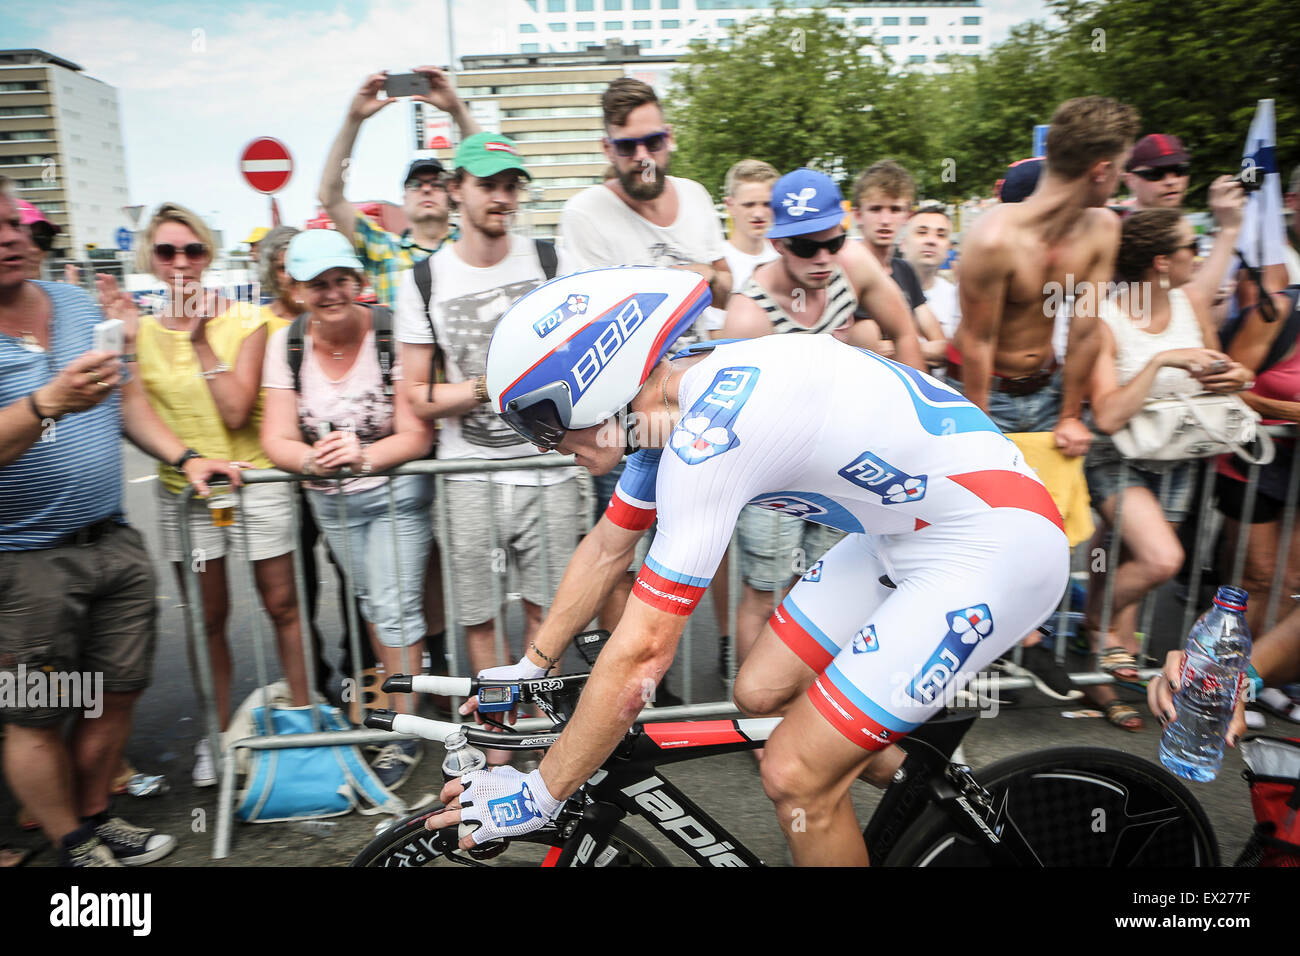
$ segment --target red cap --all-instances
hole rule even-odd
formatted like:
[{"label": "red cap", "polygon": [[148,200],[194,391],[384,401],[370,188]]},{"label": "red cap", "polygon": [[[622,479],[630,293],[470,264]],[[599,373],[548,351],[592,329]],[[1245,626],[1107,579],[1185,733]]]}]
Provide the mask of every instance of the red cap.
[{"label": "red cap", "polygon": [[1137,167],[1146,166],[1155,168],[1185,164],[1189,162],[1189,157],[1180,139],[1175,136],[1163,134],[1149,134],[1141,139],[1134,147],[1126,165],[1126,170],[1130,171]]}]

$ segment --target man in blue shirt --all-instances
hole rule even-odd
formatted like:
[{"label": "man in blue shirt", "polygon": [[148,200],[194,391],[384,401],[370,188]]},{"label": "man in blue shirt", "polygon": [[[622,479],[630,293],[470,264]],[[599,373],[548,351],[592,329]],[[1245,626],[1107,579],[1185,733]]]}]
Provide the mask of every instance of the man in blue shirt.
[{"label": "man in blue shirt", "polygon": [[[150,681],[155,639],[155,590],[151,564],[140,535],[126,524],[122,502],[121,436],[182,471],[200,493],[207,493],[206,479],[220,475],[238,485],[237,465],[203,459],[174,436],[149,406],[139,382],[123,374],[124,359],[118,353],[92,350],[94,327],[104,316],[87,293],[70,285],[25,280],[32,241],[14,201],[0,186],[0,718],[6,725],[3,768],[14,795],[34,814],[66,865],[127,865],[151,862],[171,852],[176,840],[109,815],[110,782],[129,738],[134,702]],[[77,710],[84,716],[66,741],[62,731],[66,718]]]}]

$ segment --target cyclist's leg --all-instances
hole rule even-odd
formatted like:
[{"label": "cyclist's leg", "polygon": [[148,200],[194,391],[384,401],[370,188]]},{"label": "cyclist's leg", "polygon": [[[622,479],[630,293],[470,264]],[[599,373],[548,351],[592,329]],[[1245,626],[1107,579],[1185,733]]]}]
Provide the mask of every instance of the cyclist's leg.
[{"label": "cyclist's leg", "polygon": [[[768,742],[762,769],[765,789],[774,802],[797,863],[844,862],[858,849],[843,846],[853,820],[847,794],[852,778],[888,756],[890,746],[942,708],[945,694],[956,689],[1053,612],[1068,579],[1068,549],[1063,533],[1045,530],[1042,516],[1006,507],[955,528],[936,527],[923,532],[874,541],[898,588],[865,617],[813,681],[804,698],[787,708],[786,717]],[[828,628],[829,617],[807,619],[813,636],[841,630],[847,610],[830,602],[817,611],[840,618]],[[823,583],[839,584],[835,564],[823,563]],[[817,730],[815,716],[830,726]],[[942,566],[936,566],[935,554],[945,555]],[[827,556],[837,558],[843,543]],[[804,645],[815,660],[816,648]]]},{"label": "cyclist's leg", "polygon": [[822,671],[859,628],[863,615],[872,612],[892,591],[879,580],[886,572],[869,535],[851,535],[836,544],[809,569],[772,614],[737,676],[733,694],[738,708],[752,716],[779,716],[807,688],[816,674]]}]

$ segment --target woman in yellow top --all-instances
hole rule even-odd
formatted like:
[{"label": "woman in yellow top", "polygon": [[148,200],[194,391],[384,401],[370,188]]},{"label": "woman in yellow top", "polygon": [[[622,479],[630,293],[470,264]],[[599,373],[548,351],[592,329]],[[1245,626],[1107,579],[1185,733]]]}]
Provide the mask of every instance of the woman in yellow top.
[{"label": "woman in yellow top", "polygon": [[[255,304],[232,302],[203,287],[202,278],[216,248],[210,231],[197,214],[170,202],[159,208],[148,225],[137,259],[140,269],[150,271],[167,286],[167,303],[160,314],[141,316],[135,343],[139,372],[151,405],[175,433],[201,454],[231,460],[255,469],[272,467],[258,439],[263,406],[260,379],[272,311]],[[295,707],[310,703],[292,557],[296,542],[289,485],[281,483],[246,485],[232,524],[221,526],[209,500],[192,498],[184,509],[180,495],[185,482],[167,466],[159,469],[160,530],[165,551],[183,585],[184,563],[189,562],[199,575],[218,717],[224,729],[231,716],[231,658],[225,632],[229,608],[227,555],[251,561],[261,601],[275,627],[283,669]],[[217,779],[206,736],[196,746],[195,786],[211,786]],[[182,520],[188,524],[192,552],[181,553],[179,527]],[[123,302],[119,297],[111,314],[121,314]]]}]

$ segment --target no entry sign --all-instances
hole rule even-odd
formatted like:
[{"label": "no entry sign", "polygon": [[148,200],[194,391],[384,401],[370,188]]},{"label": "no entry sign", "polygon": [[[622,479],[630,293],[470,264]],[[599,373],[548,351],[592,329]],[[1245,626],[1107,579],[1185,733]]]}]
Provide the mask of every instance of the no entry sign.
[{"label": "no entry sign", "polygon": [[270,137],[261,137],[250,142],[244,149],[240,158],[240,172],[253,189],[264,194],[272,194],[283,188],[291,178],[293,166],[290,152],[282,142]]}]

